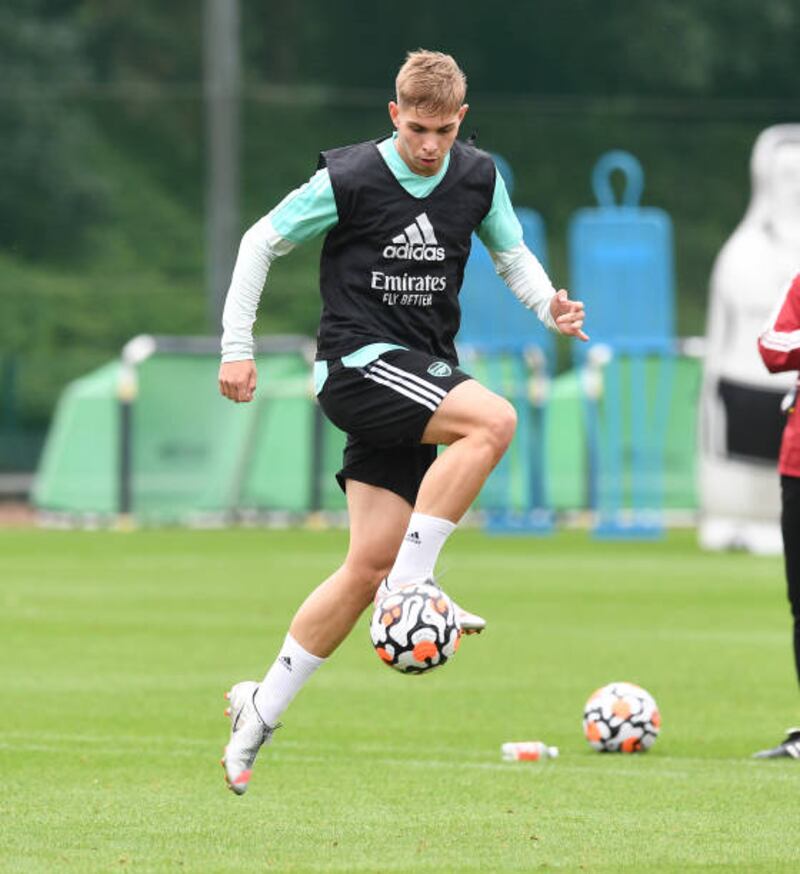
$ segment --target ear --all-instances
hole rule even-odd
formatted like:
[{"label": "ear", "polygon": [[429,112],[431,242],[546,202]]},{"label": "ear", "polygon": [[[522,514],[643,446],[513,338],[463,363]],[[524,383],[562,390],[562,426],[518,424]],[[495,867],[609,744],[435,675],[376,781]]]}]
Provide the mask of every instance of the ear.
[{"label": "ear", "polygon": [[459,124],[462,122],[469,109],[469,104],[463,104],[460,108],[458,112],[458,116]]},{"label": "ear", "polygon": [[398,126],[400,109],[397,103],[390,101],[388,105],[388,109],[390,117],[395,128],[399,127]]}]

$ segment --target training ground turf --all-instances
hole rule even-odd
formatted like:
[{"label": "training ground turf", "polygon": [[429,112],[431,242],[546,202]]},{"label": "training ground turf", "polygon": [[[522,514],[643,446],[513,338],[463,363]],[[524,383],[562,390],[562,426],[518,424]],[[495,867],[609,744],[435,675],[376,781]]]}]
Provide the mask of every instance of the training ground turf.
[{"label": "training ground turf", "polygon": [[[705,869],[775,872],[800,870],[800,761],[752,761],[751,752],[777,742],[800,718],[780,560],[700,553],[690,533],[676,533],[657,545],[596,543],[583,531],[546,539],[493,539],[469,530],[455,534],[443,555],[444,585],[463,605],[488,617],[487,633],[465,641],[453,662],[428,677],[404,677],[383,666],[371,650],[365,617],[336,656],[298,697],[242,799],[227,792],[218,760],[228,732],[223,692],[232,681],[263,676],[298,601],[337,563],[346,541],[344,533],[243,531],[89,533],[0,531],[0,662],[4,707],[0,723],[0,872],[147,871],[503,871],[540,869],[651,872]],[[592,689],[611,680],[634,680],[654,693],[663,714],[663,733],[649,754],[629,756],[595,754],[581,737],[582,704]],[[562,748],[559,760],[543,763],[501,763],[501,742],[536,737]]]}]

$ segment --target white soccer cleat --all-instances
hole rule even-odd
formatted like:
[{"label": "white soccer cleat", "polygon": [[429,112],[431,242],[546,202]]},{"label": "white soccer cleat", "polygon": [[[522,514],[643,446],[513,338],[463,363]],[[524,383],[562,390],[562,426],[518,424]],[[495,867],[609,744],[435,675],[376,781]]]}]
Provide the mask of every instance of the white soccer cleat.
[{"label": "white soccer cleat", "polygon": [[228,786],[235,794],[242,795],[246,792],[252,773],[252,769],[257,755],[261,747],[269,743],[274,732],[280,725],[271,727],[265,724],[256,710],[253,699],[259,684],[253,681],[246,681],[235,684],[225,696],[231,703],[224,713],[231,718],[231,736],[221,761]]},{"label": "white soccer cleat", "polygon": [[465,610],[458,605],[457,603],[453,602],[461,629],[464,634],[480,634],[485,628],[487,623],[483,617]]},{"label": "white soccer cleat", "polygon": [[764,759],[781,758],[786,757],[796,759],[800,759],[800,728],[794,727],[787,730],[787,738],[775,747],[760,751],[754,754],[754,758]]},{"label": "white soccer cleat", "polygon": [[[468,635],[481,633],[485,628],[487,623],[483,617],[465,610],[454,601],[453,603],[460,627],[463,633]],[[392,591],[388,586],[388,578],[384,578],[381,582],[376,592],[374,603],[376,603]],[[402,588],[406,585],[410,585],[418,583],[424,583],[437,585],[434,579],[428,578],[407,583],[396,588]]]}]

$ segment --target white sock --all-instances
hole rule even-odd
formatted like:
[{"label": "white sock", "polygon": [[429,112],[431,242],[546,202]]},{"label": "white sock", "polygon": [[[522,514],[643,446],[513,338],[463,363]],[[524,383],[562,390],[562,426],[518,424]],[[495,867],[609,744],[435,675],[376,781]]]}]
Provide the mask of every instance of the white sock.
[{"label": "white sock", "polygon": [[326,660],[313,655],[306,650],[288,633],[276,660],[267,672],[254,697],[254,705],[267,726],[275,726],[283,713],[301,688],[311,676]]},{"label": "white sock", "polygon": [[405,538],[400,548],[394,565],[389,575],[387,584],[389,589],[418,580],[432,577],[439,554],[448,537],[457,526],[449,520],[414,512],[411,516]]}]

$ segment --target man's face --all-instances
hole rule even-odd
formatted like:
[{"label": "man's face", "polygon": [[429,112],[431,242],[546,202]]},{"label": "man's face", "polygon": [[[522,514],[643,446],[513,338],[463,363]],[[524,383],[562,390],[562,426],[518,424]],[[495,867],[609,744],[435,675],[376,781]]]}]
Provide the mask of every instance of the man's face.
[{"label": "man's face", "polygon": [[397,150],[409,168],[416,174],[424,176],[432,176],[438,173],[458,133],[460,125],[469,107],[465,104],[456,113],[445,115],[430,115],[421,113],[415,108],[389,102],[389,114],[398,133],[396,142]]}]

